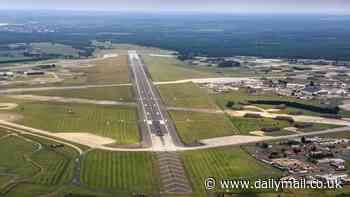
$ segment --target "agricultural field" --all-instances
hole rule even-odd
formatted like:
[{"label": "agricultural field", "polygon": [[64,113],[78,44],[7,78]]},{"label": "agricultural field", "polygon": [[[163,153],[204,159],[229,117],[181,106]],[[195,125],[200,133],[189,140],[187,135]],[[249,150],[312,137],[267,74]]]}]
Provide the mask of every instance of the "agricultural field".
[{"label": "agricultural field", "polygon": [[31,194],[31,196],[36,196],[40,194],[45,194],[54,191],[57,187],[71,182],[73,177],[75,159],[78,155],[77,152],[69,147],[65,146],[58,148],[53,148],[49,145],[56,144],[48,140],[26,135],[19,135],[17,134],[1,139],[0,148],[1,159],[0,166],[0,173],[6,173],[7,176],[0,175],[0,194],[5,196],[16,197],[24,196],[26,194]]},{"label": "agricultural field", "polygon": [[193,78],[202,78],[215,77],[219,76],[218,74],[191,68],[185,63],[175,58],[163,57],[157,57],[146,55],[142,56],[146,64],[147,65],[153,81],[170,81],[186,79]]},{"label": "agricultural field", "polygon": [[132,88],[129,86],[116,86],[114,87],[104,87],[76,89],[56,90],[37,91],[31,92],[26,92],[23,94],[28,94],[44,96],[56,96],[60,97],[77,98],[87,99],[100,100],[108,100],[115,101],[128,102],[132,102],[134,101],[132,93]]},{"label": "agricultural field", "polygon": [[182,140],[186,144],[195,144],[198,140],[233,135],[237,133],[236,129],[233,126],[229,119],[226,115],[222,114],[216,114],[193,112],[170,111],[170,115],[174,122],[178,133]]},{"label": "agricultural field", "polygon": [[76,58],[79,57],[79,50],[67,45],[60,44],[56,43],[40,42],[41,43],[31,43],[30,45],[33,50],[48,54],[56,54],[64,56]]},{"label": "agricultural field", "polygon": [[82,104],[53,103],[49,102],[45,102],[41,103],[37,102],[23,102],[16,109],[17,113],[24,117],[17,122],[24,125],[53,132],[85,132],[115,139],[117,144],[134,144],[139,142],[140,138],[137,125],[137,115],[136,108],[131,107],[109,106]]},{"label": "agricultural field", "polygon": [[113,191],[132,193],[130,192],[137,192],[150,193],[159,191],[159,182],[157,174],[158,174],[152,153],[140,152],[114,152],[94,150],[88,153],[82,164],[82,168],[81,179],[83,184],[91,188],[106,189]]},{"label": "agricultural field", "polygon": [[215,102],[209,94],[207,90],[205,89],[200,88],[197,84],[191,83],[186,83],[184,84],[178,84],[162,85],[158,86],[159,91],[162,98],[162,99],[167,106],[172,107],[193,108],[214,109],[218,109],[217,104],[216,106]]},{"label": "agricultural field", "polygon": [[242,178],[254,180],[260,178],[278,177],[282,175],[281,171],[266,165],[256,160],[252,157],[243,149],[239,147],[228,147],[224,148],[212,149],[205,150],[187,151],[181,153],[188,176],[191,180],[195,195],[194,196],[202,197],[206,196],[203,182],[207,177],[212,177],[218,180],[225,178],[227,179]]}]

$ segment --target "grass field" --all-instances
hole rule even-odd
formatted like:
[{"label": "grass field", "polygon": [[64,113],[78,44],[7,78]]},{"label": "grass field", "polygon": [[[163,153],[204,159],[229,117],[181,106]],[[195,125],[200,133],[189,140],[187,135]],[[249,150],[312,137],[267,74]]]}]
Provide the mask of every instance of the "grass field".
[{"label": "grass field", "polygon": [[[0,175],[0,194],[6,194],[5,196],[18,197],[26,195],[29,196],[37,196],[51,191],[58,186],[69,183],[73,177],[75,159],[78,155],[76,151],[71,148],[66,146],[54,149],[49,146],[52,144],[58,144],[47,140],[27,135],[14,135],[1,139],[0,152],[1,156],[0,161],[0,173],[6,173],[7,176]],[[10,185],[10,180],[14,181]]]},{"label": "grass field", "polygon": [[88,153],[84,161],[83,161],[81,178],[84,184],[92,188],[98,188],[109,189],[113,191],[138,192],[150,193],[158,190],[159,184],[158,185],[157,173],[152,153],[140,152],[119,152],[99,151],[95,150]]},{"label": "grass field", "polygon": [[95,84],[116,83],[128,83],[129,81],[128,72],[128,56],[125,55],[121,56],[100,60],[97,60],[91,63],[96,66],[93,67],[81,69],[79,70],[86,73],[86,82],[88,83]]},{"label": "grass field", "polygon": [[52,103],[24,102],[15,110],[24,117],[17,123],[36,128],[54,132],[86,132],[115,139],[118,144],[133,144],[139,142],[139,134],[137,126],[136,108],[124,107],[76,104]]},{"label": "grass field", "polygon": [[79,50],[77,49],[72,48],[71,46],[55,43],[52,43],[43,42],[39,43],[31,43],[31,47],[36,50],[40,51],[44,53],[51,54],[57,54],[65,56],[79,57]]},{"label": "grass field", "polygon": [[186,84],[182,84],[162,85],[158,86],[160,93],[161,96],[164,102],[167,106],[175,107],[194,108],[214,109],[218,109],[218,108],[215,103],[215,102],[209,94],[206,89],[201,89],[197,84],[191,83],[184,83]]},{"label": "grass field", "polygon": [[70,68],[71,72],[78,74],[74,77],[68,76],[64,77],[64,82],[60,85],[75,85],[80,84],[78,85],[85,84],[83,85],[90,84],[112,84],[129,83],[128,56],[126,55],[120,55],[120,56],[103,59],[95,60],[88,64],[93,66],[92,67],[78,68]]},{"label": "grass field", "polygon": [[[264,133],[267,135],[276,136],[292,134],[296,134],[295,133],[283,130],[284,128],[289,127],[293,127],[295,123],[291,123],[287,121],[281,120],[277,120],[269,118],[256,118],[236,117],[230,117],[231,121],[236,129],[238,130],[239,134],[249,135],[249,133],[255,131],[259,130],[263,128],[280,128],[280,131],[271,132]],[[322,130],[331,129],[341,127],[341,126],[325,124],[313,123],[311,127],[304,128],[302,129],[298,129],[298,131],[303,132],[321,131]]]},{"label": "grass field", "polygon": [[45,96],[57,96],[61,97],[78,98],[88,99],[99,100],[108,100],[126,102],[130,102],[134,101],[132,94],[132,88],[128,86],[121,86],[117,87],[105,87],[91,88],[64,90],[50,90],[44,91],[26,92],[23,94],[29,94]]},{"label": "grass field", "polygon": [[312,126],[312,127],[301,129],[298,130],[304,132],[309,132],[318,131],[330,129],[339,128],[343,126],[336,125],[322,124],[318,123],[314,123]]},{"label": "grass field", "polygon": [[12,190],[6,194],[6,197],[22,197],[26,196],[31,197],[35,197],[47,194],[51,192],[55,191],[56,187],[44,185],[34,184],[26,183],[22,183],[24,184],[20,184],[17,186]]},{"label": "grass field", "polygon": [[218,75],[219,74],[212,73],[191,68],[183,62],[175,58],[163,57],[156,57],[145,55],[143,55],[143,58],[148,67],[151,74],[153,80],[156,81],[169,81],[186,79],[193,78],[200,78],[217,77]]},{"label": "grass field", "polygon": [[0,171],[10,173],[17,174],[21,176],[31,176],[35,174],[38,170],[37,168],[27,161],[24,155],[28,155],[32,154],[35,150],[35,146],[33,143],[25,141],[18,137],[12,136],[10,136],[6,138],[1,140],[0,147],[0,156],[1,154],[0,161],[1,159],[0,166]]},{"label": "grass field", "polygon": [[181,153],[184,161],[185,166],[188,176],[191,180],[194,191],[197,195],[195,196],[205,196],[204,180],[209,177],[213,177],[217,180],[224,179],[222,178],[231,179],[240,178],[253,179],[271,177],[280,176],[281,172],[275,169],[264,164],[259,162],[249,155],[242,149],[239,147],[230,147],[228,148],[224,148],[204,150],[188,151]]},{"label": "grass field", "polygon": [[44,185],[53,185],[66,184],[70,182],[73,177],[75,157],[76,159],[78,156],[77,152],[73,149],[69,147],[65,146],[60,148],[54,149],[49,146],[52,144],[57,144],[44,139],[27,136],[24,137],[32,139],[41,144],[44,147],[31,156],[31,159],[35,161],[38,166],[42,167],[40,173],[33,178],[33,183]]},{"label": "grass field", "polygon": [[[307,101],[294,98],[290,97],[274,95],[273,94],[253,95],[249,95],[248,91],[245,89],[241,89],[237,91],[232,91],[232,92],[215,95],[214,96],[216,99],[218,105],[222,108],[226,108],[226,105],[228,101],[233,101],[237,103],[240,102],[254,101],[261,100],[273,100],[284,101],[295,102],[310,105],[319,105],[319,102],[315,101]],[[285,113],[283,114],[300,111],[304,113],[306,115],[320,115],[319,113],[308,110],[300,109],[298,108],[288,107],[286,108],[277,113]],[[266,105],[256,104],[256,106],[266,109],[270,109],[276,106],[271,105]]]},{"label": "grass field", "polygon": [[236,117],[232,117],[230,118],[234,126],[238,130],[240,134],[243,134],[248,135],[249,133],[250,132],[259,130],[263,128],[270,127],[275,127],[283,129],[283,128],[292,126],[292,124],[287,121],[270,119],[271,118],[254,118]]},{"label": "grass field", "polygon": [[199,140],[211,138],[216,137],[228,136],[236,134],[235,129],[228,118],[223,114],[215,114],[194,112],[190,112],[170,111],[170,117],[174,120],[177,131],[180,136],[182,140],[185,144],[192,144]]}]

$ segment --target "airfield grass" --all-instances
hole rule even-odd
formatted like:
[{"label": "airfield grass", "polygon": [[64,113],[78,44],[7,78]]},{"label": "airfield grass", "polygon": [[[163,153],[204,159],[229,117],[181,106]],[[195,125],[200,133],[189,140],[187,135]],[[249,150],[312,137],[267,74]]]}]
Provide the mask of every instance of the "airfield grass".
[{"label": "airfield grass", "polygon": [[335,125],[325,124],[317,123],[313,123],[311,127],[308,127],[303,129],[299,129],[299,131],[303,132],[307,132],[320,131],[324,130],[338,128],[343,127],[345,126]]},{"label": "airfield grass", "polygon": [[13,176],[1,175],[0,176],[0,191],[1,193],[1,188],[5,186],[5,184],[6,184],[12,180],[13,179],[15,178]]},{"label": "airfield grass", "polygon": [[99,188],[108,189],[112,191],[137,192],[150,193],[159,190],[159,184],[156,167],[152,153],[144,152],[113,152],[109,151],[93,150],[87,154],[82,164],[82,168],[81,179],[83,184],[91,188]]},{"label": "airfield grass", "polygon": [[[272,136],[279,136],[283,135],[296,134],[293,132],[287,131],[282,129],[289,127],[293,127],[295,123],[293,123],[283,120],[277,120],[270,118],[258,118],[236,117],[230,117],[231,121],[236,129],[238,130],[239,134],[248,135],[250,134],[250,132],[261,130],[263,128],[278,128],[281,130],[279,131],[269,132],[265,132],[265,135]],[[297,129],[297,131],[302,132],[310,132],[336,128],[342,127],[343,126],[326,124],[317,123],[313,123],[312,126],[300,129]]]},{"label": "airfield grass", "polygon": [[44,96],[55,96],[73,98],[82,98],[84,99],[103,100],[119,101],[124,102],[130,102],[134,101],[132,93],[131,87],[127,86],[118,86],[114,87],[98,87],[78,89],[55,90],[38,91],[28,92],[24,92],[24,94],[28,94]]},{"label": "airfield grass", "polygon": [[93,67],[81,69],[81,71],[85,72],[87,77],[86,82],[89,83],[97,84],[116,83],[127,83],[129,82],[128,71],[129,73],[128,66],[128,56],[124,55],[116,57],[115,57],[98,60],[92,62]]},{"label": "airfield grass", "polygon": [[222,114],[215,114],[195,112],[170,111],[170,115],[174,122],[178,133],[183,143],[188,144],[193,144],[202,139],[207,139],[216,137],[220,137],[234,135],[236,131],[229,119],[226,115]]},{"label": "airfield grass", "polygon": [[35,150],[35,146],[33,143],[25,141],[18,137],[14,136],[8,136],[10,137],[3,138],[0,142],[0,156],[1,154],[0,161],[1,159],[0,166],[0,171],[9,173],[18,174],[22,176],[31,176],[35,174],[38,170],[37,168],[27,161],[24,155],[28,155],[32,154]]},{"label": "airfield grass", "polygon": [[191,68],[182,61],[179,60],[175,58],[163,57],[157,57],[145,55],[143,55],[143,58],[146,64],[147,65],[153,81],[170,81],[187,79],[192,78],[201,78],[216,77],[219,75],[214,73],[203,71]]},{"label": "airfield grass", "polygon": [[69,68],[72,73],[76,73],[74,77],[66,76],[61,84],[62,85],[72,85],[103,84],[114,84],[129,83],[129,76],[128,59],[128,55],[120,55],[120,56],[102,59],[95,60],[90,62],[91,67],[75,68]]},{"label": "airfield grass", "polygon": [[79,55],[79,50],[67,45],[60,44],[56,43],[43,42],[40,42],[36,43],[31,43],[31,47],[36,50],[49,54],[58,54],[66,56],[78,57]]},{"label": "airfield grass", "polygon": [[12,176],[0,176],[0,195],[17,197],[27,195],[36,196],[50,192],[56,187],[68,183],[72,180],[74,171],[74,163],[75,159],[78,155],[76,151],[71,148],[66,146],[54,149],[49,146],[52,144],[58,144],[48,140],[26,135],[14,135],[1,139],[0,148],[0,152],[1,156],[0,161],[0,173],[5,173]]},{"label": "airfield grass", "polygon": [[250,132],[259,130],[263,128],[271,127],[283,129],[284,128],[292,126],[290,122],[282,120],[276,120],[268,118],[255,118],[237,117],[231,117],[230,119],[234,126],[239,132],[239,134],[249,135]]},{"label": "airfield grass", "polygon": [[206,191],[204,187],[204,180],[209,177],[215,178],[216,180],[227,179],[235,179],[241,178],[253,180],[258,179],[273,177],[277,177],[281,175],[280,171],[256,160],[252,157],[243,149],[239,147],[227,147],[223,148],[211,149],[204,150],[186,151],[181,153],[184,163],[187,174],[192,184],[194,191],[195,196],[206,196]]},{"label": "airfield grass", "polygon": [[42,185],[54,185],[67,184],[72,180],[74,171],[74,160],[78,157],[78,153],[73,149],[66,146],[54,149],[49,146],[58,143],[53,143],[47,140],[38,138],[34,138],[34,140],[42,145],[43,149],[39,150],[34,154],[31,157],[41,169],[40,173],[35,176],[31,182]]},{"label": "airfield grass", "polygon": [[[224,93],[213,95],[214,99],[215,97],[216,103],[223,109],[227,109],[226,105],[228,101],[232,101],[237,104],[241,102],[242,103],[246,103],[249,101],[257,101],[261,100],[278,101],[285,101],[298,103],[307,105],[320,106],[320,101],[312,100],[301,100],[296,98],[284,96],[280,96],[272,93],[268,93],[257,95],[250,95],[247,89],[241,89],[236,91],[231,91],[227,93]],[[293,107],[288,106],[284,109],[272,113],[284,114],[288,114],[297,112],[301,112],[305,115],[317,116],[324,115],[321,113],[309,110]],[[265,109],[270,109],[276,107],[276,105],[258,104],[252,104],[258,107]],[[340,114],[346,117],[350,117],[350,112],[340,111]]]},{"label": "airfield grass", "polygon": [[55,187],[44,185],[34,184],[26,183],[22,183],[17,186],[5,195],[7,197],[22,197],[26,196],[31,197],[35,197],[40,196],[51,193],[52,192],[57,188]]},{"label": "airfield grass", "polygon": [[137,125],[137,117],[136,108],[131,107],[109,106],[105,106],[85,104],[72,104],[64,103],[42,102],[23,102],[16,109],[17,114],[18,113],[24,117],[17,122],[24,125],[53,132],[85,132],[115,139],[117,144],[133,144],[138,143],[140,138]]},{"label": "airfield grass", "polygon": [[194,108],[213,109],[218,109],[218,108],[215,102],[209,94],[206,89],[201,89],[197,84],[191,83],[185,83],[183,84],[178,84],[162,85],[158,86],[160,94],[165,104],[170,107]]}]

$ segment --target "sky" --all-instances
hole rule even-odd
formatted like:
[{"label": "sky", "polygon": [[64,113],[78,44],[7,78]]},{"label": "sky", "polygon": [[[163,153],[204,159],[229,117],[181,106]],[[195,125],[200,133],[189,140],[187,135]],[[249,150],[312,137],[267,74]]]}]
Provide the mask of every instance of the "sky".
[{"label": "sky", "polygon": [[0,9],[36,9],[59,10],[89,10],[122,11],[190,11],[203,12],[246,13],[309,13],[350,14],[350,0],[1,0]]}]

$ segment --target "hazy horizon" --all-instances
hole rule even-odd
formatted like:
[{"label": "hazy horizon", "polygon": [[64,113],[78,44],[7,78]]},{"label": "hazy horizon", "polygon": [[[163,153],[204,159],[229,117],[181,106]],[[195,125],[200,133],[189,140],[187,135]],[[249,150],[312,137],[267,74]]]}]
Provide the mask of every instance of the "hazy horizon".
[{"label": "hazy horizon", "polygon": [[37,0],[35,4],[27,0],[3,0],[0,9],[11,10],[66,10],[89,11],[131,11],[154,12],[201,12],[224,13],[312,13],[335,14],[346,14],[350,13],[350,2],[347,0],[335,0],[331,1],[327,0],[309,0],[305,1],[299,0],[267,0],[263,1],[259,0],[250,0],[248,4],[245,0],[238,0],[234,1],[230,0],[218,0],[214,1],[210,0],[179,0],[171,2],[160,0],[140,0],[136,3],[131,3],[134,1],[126,0],[77,0],[73,1],[65,0],[56,1],[50,0]]}]

